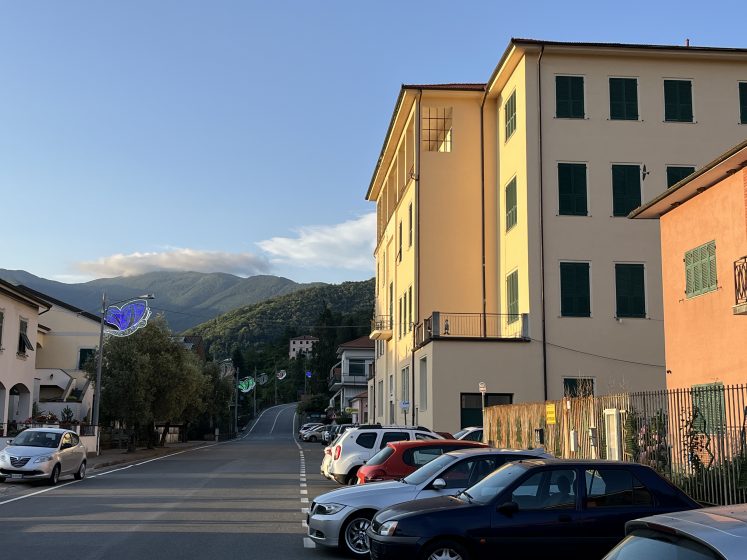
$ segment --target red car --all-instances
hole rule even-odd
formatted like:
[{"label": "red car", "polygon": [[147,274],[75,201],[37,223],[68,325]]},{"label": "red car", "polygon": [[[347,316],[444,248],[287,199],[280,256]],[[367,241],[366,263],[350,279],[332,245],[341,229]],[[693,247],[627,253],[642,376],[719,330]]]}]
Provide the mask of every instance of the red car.
[{"label": "red car", "polygon": [[427,463],[445,453],[459,449],[478,447],[488,447],[480,442],[443,439],[438,440],[415,440],[390,442],[362,466],[357,471],[358,484],[388,480],[398,480],[408,475]]}]

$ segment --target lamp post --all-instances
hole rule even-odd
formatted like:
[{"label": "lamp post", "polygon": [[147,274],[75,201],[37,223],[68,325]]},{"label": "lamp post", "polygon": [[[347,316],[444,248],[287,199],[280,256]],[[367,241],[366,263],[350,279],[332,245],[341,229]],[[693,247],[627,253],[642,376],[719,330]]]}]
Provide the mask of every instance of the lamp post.
[{"label": "lamp post", "polygon": [[114,302],[107,304],[105,292],[102,292],[102,303],[99,344],[94,397],[94,405],[92,419],[92,424],[96,432],[96,452],[99,453],[100,434],[99,423],[99,418],[101,391],[101,383],[103,356],[103,347],[104,329],[107,307],[136,299],[152,300],[156,297],[152,294],[146,294]]}]

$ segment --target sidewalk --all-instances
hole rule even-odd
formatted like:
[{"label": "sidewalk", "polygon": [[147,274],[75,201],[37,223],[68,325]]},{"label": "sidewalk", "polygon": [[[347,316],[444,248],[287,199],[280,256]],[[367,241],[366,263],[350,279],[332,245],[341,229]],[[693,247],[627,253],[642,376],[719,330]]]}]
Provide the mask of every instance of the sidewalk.
[{"label": "sidewalk", "polygon": [[96,457],[95,452],[89,452],[87,459],[87,469],[90,471],[116,465],[139,462],[146,460],[171,454],[197,447],[214,444],[210,441],[191,441],[184,443],[172,443],[168,444],[164,447],[159,447],[148,449],[144,447],[138,448],[133,452],[127,452],[126,449],[112,449],[102,450],[100,455]]}]

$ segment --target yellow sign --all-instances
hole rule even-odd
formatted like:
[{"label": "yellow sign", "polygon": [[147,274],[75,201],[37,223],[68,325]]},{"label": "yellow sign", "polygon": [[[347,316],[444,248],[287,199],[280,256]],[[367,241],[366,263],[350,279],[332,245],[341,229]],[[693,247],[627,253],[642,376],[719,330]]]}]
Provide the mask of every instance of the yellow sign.
[{"label": "yellow sign", "polygon": [[556,410],[555,403],[547,403],[546,406],[546,425],[556,425]]}]

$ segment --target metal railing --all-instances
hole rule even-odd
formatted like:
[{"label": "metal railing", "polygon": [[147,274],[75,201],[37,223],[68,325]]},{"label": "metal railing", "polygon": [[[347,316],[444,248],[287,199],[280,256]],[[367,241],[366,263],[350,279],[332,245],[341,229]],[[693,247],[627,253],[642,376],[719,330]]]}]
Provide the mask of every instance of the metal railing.
[{"label": "metal railing", "polygon": [[393,321],[391,316],[387,315],[378,315],[373,318],[371,322],[371,332],[375,331],[392,330],[393,326]]},{"label": "metal railing", "polygon": [[735,305],[747,304],[747,256],[745,256],[734,262],[735,299]]},{"label": "metal railing", "polygon": [[415,327],[415,342],[418,346],[435,339],[493,339],[497,340],[506,339],[529,340],[529,314],[497,314],[433,312],[431,316]]}]

